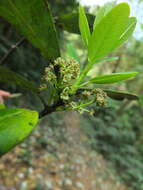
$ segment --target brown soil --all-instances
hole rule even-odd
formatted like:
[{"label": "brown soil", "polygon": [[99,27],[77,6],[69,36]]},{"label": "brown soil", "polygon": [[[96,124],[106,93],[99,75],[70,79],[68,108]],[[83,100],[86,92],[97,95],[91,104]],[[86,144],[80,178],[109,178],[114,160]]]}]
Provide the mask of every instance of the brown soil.
[{"label": "brown soil", "polygon": [[[118,181],[117,178],[111,171],[103,157],[97,153],[90,150],[86,143],[87,139],[78,126],[79,126],[79,122],[78,115],[70,112],[65,115],[63,130],[63,136],[61,139],[61,133],[56,135],[48,138],[48,139],[52,138],[51,143],[39,145],[38,140],[40,135],[39,134],[40,129],[34,132],[32,136],[27,140],[27,144],[23,143],[22,145],[18,146],[11,152],[2,157],[0,163],[0,190],[96,190],[126,190],[127,188]],[[43,133],[48,129],[44,128]]]}]

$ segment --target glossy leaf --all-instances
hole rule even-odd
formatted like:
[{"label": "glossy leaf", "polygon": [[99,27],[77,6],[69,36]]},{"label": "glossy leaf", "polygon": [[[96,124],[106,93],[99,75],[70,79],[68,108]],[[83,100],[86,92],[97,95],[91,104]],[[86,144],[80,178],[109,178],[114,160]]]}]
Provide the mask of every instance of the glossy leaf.
[{"label": "glossy leaf", "polygon": [[112,90],[108,90],[104,89],[104,91],[108,94],[106,95],[112,99],[116,100],[121,101],[125,99],[130,100],[139,100],[139,97],[136,95],[124,92],[116,91]]},{"label": "glossy leaf", "polygon": [[0,109],[0,156],[6,153],[18,144],[20,143],[31,133],[38,121],[38,114],[36,111],[32,111],[24,109],[7,108],[5,109]]},{"label": "glossy leaf", "polygon": [[17,28],[34,46],[40,50],[43,56],[50,60],[53,60],[60,56],[59,44],[58,43],[55,27],[53,23],[52,17],[48,4],[47,0],[31,0],[33,1],[25,0],[1,0],[0,5],[0,15]]},{"label": "glossy leaf", "polygon": [[[70,13],[62,15],[59,17],[55,19],[57,28],[60,28],[71,33],[80,34],[79,25],[79,13],[77,12],[73,12],[75,13]],[[94,15],[87,13],[86,14],[86,15],[89,25],[91,32],[93,29],[92,30],[93,26],[93,25],[95,17]]]},{"label": "glossy leaf", "polygon": [[121,81],[126,80],[137,75],[139,73],[135,72],[125,72],[123,73],[115,73],[108,75],[99,76],[91,79],[89,82],[89,83],[100,84],[109,84],[116,83]]},{"label": "glossy leaf", "polygon": [[88,43],[90,38],[91,33],[90,35],[90,31],[88,23],[85,12],[84,13],[84,8],[80,6],[79,9],[79,24],[80,32],[86,46],[87,47],[88,47]]},{"label": "glossy leaf", "polygon": [[88,47],[89,57],[90,63],[94,64],[96,61],[97,60],[103,58],[105,55],[106,57],[108,53],[114,50],[114,49],[118,47],[116,45],[120,38],[124,33],[127,27],[129,18],[130,10],[129,6],[125,3],[121,3],[115,7],[98,23],[94,29],[92,36],[89,42],[89,49]]},{"label": "glossy leaf", "polygon": [[6,83],[9,84],[13,84],[19,86],[24,89],[29,90],[27,91],[37,92],[38,90],[38,88],[31,82],[26,79],[20,75],[16,73],[5,67],[1,66],[0,67],[0,82]]}]

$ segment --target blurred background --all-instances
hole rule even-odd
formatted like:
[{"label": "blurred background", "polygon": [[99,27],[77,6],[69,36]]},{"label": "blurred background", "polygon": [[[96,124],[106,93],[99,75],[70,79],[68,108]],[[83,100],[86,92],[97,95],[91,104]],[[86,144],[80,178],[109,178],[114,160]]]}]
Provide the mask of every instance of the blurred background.
[{"label": "blurred background", "polygon": [[[135,79],[115,85],[111,85],[110,88],[114,89],[127,91],[139,95],[140,100],[131,102],[126,100],[122,102],[118,102],[108,99],[108,107],[100,109],[96,109],[95,116],[83,115],[73,112],[59,113],[55,113],[44,118],[33,133],[25,142],[18,146],[11,152],[2,157],[0,161],[0,190],[143,190],[143,73],[143,0],[119,0],[115,1],[109,0],[82,0],[79,2],[75,0],[49,0],[54,17],[64,14],[74,12],[78,9],[78,4],[81,3],[87,11],[95,15],[100,7],[106,4],[115,4],[121,2],[128,2],[131,7],[131,14],[137,17],[138,23],[133,36],[119,49],[110,55],[119,57],[118,61],[106,62],[97,65],[90,74],[91,75],[110,73],[124,71],[138,71],[139,75]],[[39,84],[42,73],[47,63],[40,55],[38,51],[26,42],[10,56],[5,65],[14,71]],[[59,36],[63,56],[73,55],[83,65],[86,61],[86,53],[79,35],[59,31]],[[41,110],[41,105],[38,99],[33,95],[20,89],[13,85],[0,84],[2,89],[15,93],[21,92],[24,95],[18,99],[6,101],[9,106],[25,107]],[[17,42],[21,37],[15,29],[1,18],[0,19],[0,57],[7,53],[11,46]]]}]

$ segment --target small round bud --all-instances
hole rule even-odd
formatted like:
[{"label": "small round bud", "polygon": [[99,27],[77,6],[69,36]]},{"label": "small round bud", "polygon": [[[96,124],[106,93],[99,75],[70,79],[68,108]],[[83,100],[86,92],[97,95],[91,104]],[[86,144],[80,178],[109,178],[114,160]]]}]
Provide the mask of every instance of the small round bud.
[{"label": "small round bud", "polygon": [[80,72],[80,68],[79,63],[74,60],[70,58],[70,59],[65,60],[61,58],[57,58],[54,62],[54,66],[59,66],[60,77],[60,81],[61,85],[68,85],[68,86],[72,84],[73,80],[74,80],[79,76]]},{"label": "small round bud", "polygon": [[69,100],[69,93],[70,89],[71,88],[67,87],[66,88],[65,87],[60,95],[61,99],[65,100]]}]

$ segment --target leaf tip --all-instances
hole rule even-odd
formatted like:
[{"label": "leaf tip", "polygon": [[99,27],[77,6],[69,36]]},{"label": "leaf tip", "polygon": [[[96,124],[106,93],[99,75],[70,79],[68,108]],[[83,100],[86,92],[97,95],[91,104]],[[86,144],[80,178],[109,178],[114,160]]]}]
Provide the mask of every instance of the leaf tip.
[{"label": "leaf tip", "polygon": [[128,11],[130,15],[130,5],[128,3],[124,2],[121,3],[117,5],[117,6],[123,9],[127,9],[125,10]]}]

